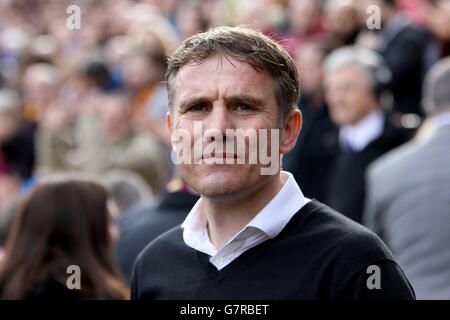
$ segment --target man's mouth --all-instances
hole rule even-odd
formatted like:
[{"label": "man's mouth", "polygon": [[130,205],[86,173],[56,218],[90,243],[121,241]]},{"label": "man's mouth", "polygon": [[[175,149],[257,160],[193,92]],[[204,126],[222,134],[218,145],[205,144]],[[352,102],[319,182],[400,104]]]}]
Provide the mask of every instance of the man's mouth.
[{"label": "man's mouth", "polygon": [[209,159],[237,159],[237,154],[233,153],[217,153],[213,152],[209,154],[203,154],[202,156],[202,160]]}]

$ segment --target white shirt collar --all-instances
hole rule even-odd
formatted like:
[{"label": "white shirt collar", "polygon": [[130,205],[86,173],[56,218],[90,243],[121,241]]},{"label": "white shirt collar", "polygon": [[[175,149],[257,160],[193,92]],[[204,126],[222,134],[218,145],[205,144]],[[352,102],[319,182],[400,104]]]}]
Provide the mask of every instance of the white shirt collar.
[{"label": "white shirt collar", "polygon": [[190,212],[181,226],[183,229],[183,238],[186,245],[196,250],[207,254],[211,256],[210,261],[219,270],[224,267],[244,252],[262,242],[275,237],[281,232],[293,216],[310,200],[304,197],[292,174],[283,170],[281,174],[288,175],[288,179],[275,197],[240,231],[226,244],[219,251],[214,247],[209,238],[206,226],[207,222],[206,218],[198,209],[202,199],[199,199]]},{"label": "white shirt collar", "polygon": [[438,127],[442,127],[446,125],[450,125],[450,112],[443,112],[445,113],[441,113],[435,116],[436,124],[437,122]]},{"label": "white shirt collar", "polygon": [[340,128],[339,138],[341,145],[350,146],[353,151],[358,152],[362,151],[365,147],[381,135],[383,131],[384,127],[384,117],[382,111],[378,110],[375,110],[354,125],[347,125]]}]

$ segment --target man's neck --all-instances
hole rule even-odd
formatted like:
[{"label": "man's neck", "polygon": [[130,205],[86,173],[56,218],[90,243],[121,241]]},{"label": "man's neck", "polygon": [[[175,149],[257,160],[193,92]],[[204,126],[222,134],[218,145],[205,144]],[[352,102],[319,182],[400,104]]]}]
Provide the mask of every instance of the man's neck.
[{"label": "man's neck", "polygon": [[202,204],[199,208],[206,217],[208,233],[212,244],[219,249],[229,241],[263,209],[276,195],[281,189],[284,184],[287,180],[287,175],[281,174],[268,177],[270,178],[252,191],[232,200],[218,202],[206,198],[202,198]]},{"label": "man's neck", "polygon": [[341,126],[340,129],[339,138],[344,146],[350,147],[354,152],[358,152],[362,151],[365,147],[382,135],[384,127],[384,113],[379,109],[371,112],[365,116],[357,122],[351,125]]}]

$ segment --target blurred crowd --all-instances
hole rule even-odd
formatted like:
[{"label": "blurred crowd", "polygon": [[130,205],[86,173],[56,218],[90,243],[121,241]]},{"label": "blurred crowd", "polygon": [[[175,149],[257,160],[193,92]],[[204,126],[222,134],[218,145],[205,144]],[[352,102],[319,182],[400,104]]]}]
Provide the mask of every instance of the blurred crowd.
[{"label": "blurred crowd", "polygon": [[[427,71],[450,54],[450,1],[444,0],[140,0],[0,0],[0,257],[0,298],[21,298],[51,295],[73,297],[60,283],[65,274],[64,266],[83,261],[82,269],[91,270],[85,275],[83,297],[127,299],[126,288],[134,260],[141,249],[158,234],[181,222],[198,198],[181,179],[171,160],[170,136],[166,128],[167,94],[164,79],[167,57],[187,37],[215,26],[244,26],[258,30],[279,42],[292,56],[298,68],[301,86],[300,109],[303,115],[303,127],[295,148],[283,158],[283,168],[292,172],[307,197],[317,199],[377,232],[399,259],[419,298],[450,298],[450,250],[443,245],[449,240],[445,226],[450,225],[450,167],[442,164],[438,175],[411,182],[381,199],[378,190],[408,176],[418,176],[424,168],[418,166],[400,175],[403,164],[379,163],[378,158],[412,143],[426,143],[444,126],[448,132],[450,100],[444,93],[450,90],[450,76],[434,76],[429,93],[425,88]],[[72,4],[80,7],[80,29],[68,29],[67,20],[72,15],[65,10]],[[440,198],[428,206],[418,206],[415,201],[428,203],[436,192],[430,185],[439,179]],[[403,191],[426,183],[428,187],[406,200]],[[436,87],[441,89],[438,102],[427,109],[423,98],[434,99]],[[85,182],[79,175],[101,175],[103,183]],[[449,159],[448,151],[436,151],[425,158]],[[437,147],[450,150],[450,134]],[[404,214],[413,209],[420,210],[414,219]],[[56,181],[49,178],[62,173],[72,174]],[[428,222],[434,226],[426,232],[419,229]],[[379,9],[379,16],[367,9],[372,5]],[[118,227],[121,235],[115,234],[110,225]],[[110,209],[109,200],[115,200],[115,210]],[[404,201],[399,208],[395,202],[396,198]]]}]

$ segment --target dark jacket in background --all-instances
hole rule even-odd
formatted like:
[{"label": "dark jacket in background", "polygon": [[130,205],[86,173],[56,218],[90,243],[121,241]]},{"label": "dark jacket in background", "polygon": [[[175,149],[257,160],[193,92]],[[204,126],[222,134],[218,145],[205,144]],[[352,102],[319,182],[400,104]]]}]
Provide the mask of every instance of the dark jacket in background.
[{"label": "dark jacket in background", "polygon": [[365,176],[366,170],[369,164],[383,154],[407,141],[411,136],[414,131],[411,129],[406,129],[395,124],[392,115],[385,115],[384,128],[382,134],[376,139],[370,143],[362,150],[358,152],[353,152],[349,150],[345,150],[338,144],[336,145],[334,159],[327,177],[324,183],[325,203],[334,209],[342,213],[356,222],[361,222],[364,207],[365,195]]},{"label": "dark jacket in background", "polygon": [[291,172],[306,197],[316,199],[320,201],[324,201],[324,193],[323,186],[335,152],[335,148],[337,141],[337,129],[331,121],[326,105],[324,105],[320,108],[309,107],[307,101],[300,101],[303,122],[301,131],[299,135],[295,146],[290,152],[283,156],[283,169]]},{"label": "dark jacket in background", "polygon": [[420,106],[422,90],[423,79],[427,69],[432,62],[427,60],[427,52],[430,48],[431,44],[431,37],[427,31],[410,23],[405,19],[398,17],[397,22],[395,26],[384,28],[382,35],[382,42],[378,50],[384,58],[387,65],[392,73],[392,79],[390,87],[394,100],[394,110],[403,113],[414,113],[422,115],[423,113]]},{"label": "dark jacket in background", "polygon": [[132,208],[130,212],[126,213],[119,219],[118,224],[120,232],[120,237],[116,245],[115,252],[116,261],[126,280],[130,281],[133,264],[136,258],[142,249],[154,239],[166,231],[182,223],[191,209],[199,198],[199,196],[186,192],[172,192],[174,193],[164,192],[156,205],[144,205]]},{"label": "dark jacket in background", "polygon": [[31,177],[33,173],[35,162],[35,152],[34,139],[37,125],[26,122],[24,122],[16,134],[8,141],[4,142],[0,147],[0,151],[6,161],[7,168],[10,173],[18,175],[21,178],[25,180]]}]

